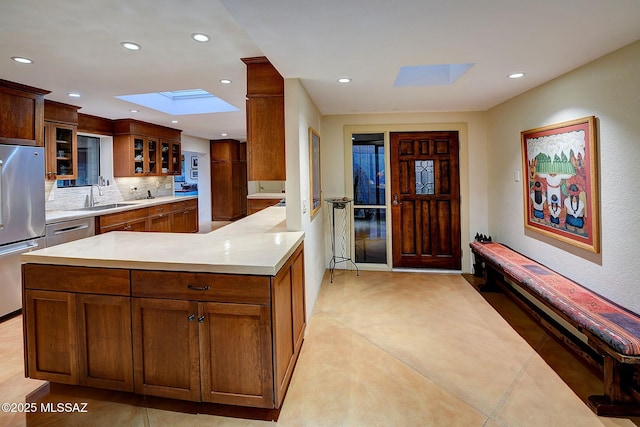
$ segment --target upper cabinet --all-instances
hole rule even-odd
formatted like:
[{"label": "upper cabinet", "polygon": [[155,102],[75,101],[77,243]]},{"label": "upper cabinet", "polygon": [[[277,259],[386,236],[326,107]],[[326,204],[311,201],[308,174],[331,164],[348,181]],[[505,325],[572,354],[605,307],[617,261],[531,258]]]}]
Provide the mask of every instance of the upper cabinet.
[{"label": "upper cabinet", "polygon": [[44,146],[44,96],[50,92],[48,91],[0,79],[0,143],[5,144],[40,146]]},{"label": "upper cabinet", "polygon": [[52,101],[45,100],[44,105],[44,140],[46,151],[46,161],[45,163],[46,179],[50,180],[65,179],[77,179],[77,158],[77,136],[78,112],[79,107]]},{"label": "upper cabinet", "polygon": [[284,81],[282,77],[266,57],[242,58],[247,67],[247,103],[246,107],[247,125],[247,169],[249,181],[286,180],[285,136],[284,115]]},{"label": "upper cabinet", "polygon": [[181,130],[161,126],[130,119],[114,120],[114,177],[154,176],[167,175],[179,175],[181,171]]}]

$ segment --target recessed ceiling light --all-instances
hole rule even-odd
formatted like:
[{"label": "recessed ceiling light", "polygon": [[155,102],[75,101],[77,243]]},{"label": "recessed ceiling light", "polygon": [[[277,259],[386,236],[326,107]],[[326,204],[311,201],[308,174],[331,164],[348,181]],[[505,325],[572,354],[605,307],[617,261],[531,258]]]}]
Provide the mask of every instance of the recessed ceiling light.
[{"label": "recessed ceiling light", "polygon": [[221,79],[218,81],[222,84],[230,84],[233,82],[229,79]]},{"label": "recessed ceiling light", "polygon": [[518,79],[524,77],[525,73],[521,72],[516,72],[511,74],[510,75],[509,73],[508,78],[513,79]]},{"label": "recessed ceiling light", "polygon": [[140,111],[136,109],[130,109],[129,111],[132,113],[137,113]]},{"label": "recessed ceiling light", "polygon": [[353,80],[350,78],[345,77],[343,78],[339,78],[336,80],[340,83],[349,83]]},{"label": "recessed ceiling light", "polygon": [[70,97],[77,98],[81,97],[81,94],[76,92],[72,92],[68,93],[69,98]]},{"label": "recessed ceiling light", "polygon": [[224,137],[225,137],[229,135],[226,133],[221,133],[221,136]]},{"label": "recessed ceiling light", "polygon": [[136,51],[141,49],[141,45],[138,44],[133,42],[122,42],[121,44],[125,49]]},{"label": "recessed ceiling light", "polygon": [[201,33],[195,33],[190,36],[193,38],[193,39],[199,42],[206,42],[210,40],[210,38],[208,35]]},{"label": "recessed ceiling light", "polygon": [[25,57],[15,57],[15,56],[11,58],[16,62],[26,64],[30,64],[34,62],[30,59]]},{"label": "recessed ceiling light", "polygon": [[176,124],[178,123],[178,120],[171,120],[171,123]]}]

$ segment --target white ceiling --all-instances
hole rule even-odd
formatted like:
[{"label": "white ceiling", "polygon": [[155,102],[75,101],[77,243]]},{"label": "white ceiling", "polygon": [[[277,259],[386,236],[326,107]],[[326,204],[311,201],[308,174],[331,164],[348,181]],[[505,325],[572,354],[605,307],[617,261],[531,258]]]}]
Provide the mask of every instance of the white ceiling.
[{"label": "white ceiling", "polygon": [[[534,1],[494,0],[320,0],[73,0],[0,0],[0,78],[52,91],[46,99],[82,106],[82,113],[114,119],[128,117],[182,129],[184,134],[218,140],[224,131],[232,138],[245,139],[245,66],[239,58],[266,55],[285,78],[299,78],[323,115],[381,112],[483,111],[640,38],[640,0],[540,0]],[[175,117],[143,108],[135,115],[128,111],[136,106],[113,97],[118,95],[199,88],[206,90],[240,109],[236,112]],[[474,63],[472,69],[450,86],[394,87],[393,83],[401,66]],[[123,41],[134,41],[144,46],[140,52],[128,52],[119,45]],[[213,37],[209,43],[198,43],[189,38],[193,32],[204,32]],[[11,56],[27,56],[35,61],[30,66],[13,62]],[[524,79],[510,80],[505,77],[516,70],[527,73]],[[336,83],[337,78],[347,76],[354,80],[349,86]],[[80,91],[81,99],[68,98],[67,92]],[[219,84],[221,77],[234,80],[232,85]]]}]

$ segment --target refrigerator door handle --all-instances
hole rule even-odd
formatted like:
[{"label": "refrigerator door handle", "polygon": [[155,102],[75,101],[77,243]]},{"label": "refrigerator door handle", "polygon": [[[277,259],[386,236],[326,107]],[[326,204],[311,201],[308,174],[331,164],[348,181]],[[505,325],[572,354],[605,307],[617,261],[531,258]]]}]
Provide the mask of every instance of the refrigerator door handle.
[{"label": "refrigerator door handle", "polygon": [[0,248],[0,257],[6,256],[12,254],[23,252],[39,247],[39,244],[36,242],[28,242],[26,243],[21,243],[13,245],[6,245],[4,248]]}]

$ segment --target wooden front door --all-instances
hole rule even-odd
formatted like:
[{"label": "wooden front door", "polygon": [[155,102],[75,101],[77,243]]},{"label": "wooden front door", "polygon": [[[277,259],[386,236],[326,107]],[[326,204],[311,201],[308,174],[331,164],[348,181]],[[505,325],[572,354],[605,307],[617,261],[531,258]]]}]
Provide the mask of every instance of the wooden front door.
[{"label": "wooden front door", "polygon": [[461,244],[459,170],[458,152],[459,148],[458,133],[454,131],[440,131],[438,132],[411,132],[391,133],[391,175],[392,239],[393,267],[430,268],[459,270],[461,266]]}]

